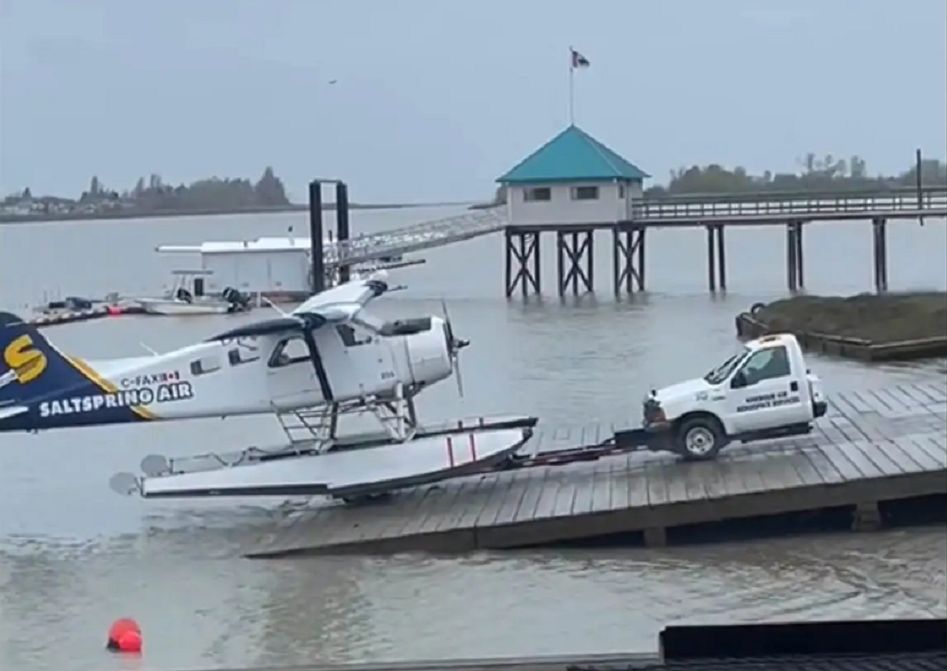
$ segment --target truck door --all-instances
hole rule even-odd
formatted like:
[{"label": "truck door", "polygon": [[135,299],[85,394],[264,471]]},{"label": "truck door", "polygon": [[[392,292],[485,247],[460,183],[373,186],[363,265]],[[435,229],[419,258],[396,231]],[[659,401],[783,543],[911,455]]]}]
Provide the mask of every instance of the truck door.
[{"label": "truck door", "polygon": [[728,403],[736,432],[758,431],[806,421],[810,418],[803,402],[800,386],[805,380],[793,374],[787,350],[784,345],[761,349],[752,354],[731,377]]}]

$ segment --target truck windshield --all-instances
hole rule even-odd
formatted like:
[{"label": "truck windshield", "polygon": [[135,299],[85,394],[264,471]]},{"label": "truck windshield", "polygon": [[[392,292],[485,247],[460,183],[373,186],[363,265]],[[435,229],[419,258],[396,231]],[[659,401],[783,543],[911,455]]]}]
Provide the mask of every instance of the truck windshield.
[{"label": "truck windshield", "polygon": [[736,353],[721,364],[706,374],[704,380],[711,384],[719,384],[728,377],[731,373],[742,361],[749,352],[746,348]]}]

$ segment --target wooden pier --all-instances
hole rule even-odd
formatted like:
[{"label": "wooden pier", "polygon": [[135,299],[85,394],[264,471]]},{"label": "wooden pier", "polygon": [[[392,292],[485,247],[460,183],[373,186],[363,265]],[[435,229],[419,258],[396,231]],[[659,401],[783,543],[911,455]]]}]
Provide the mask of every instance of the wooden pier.
[{"label": "wooden pier", "polygon": [[[829,410],[808,436],[726,447],[715,461],[685,463],[666,453],[635,452],[566,465],[551,465],[472,476],[395,492],[388,500],[362,505],[320,502],[289,517],[245,553],[254,558],[301,553],[392,553],[410,551],[458,552],[484,548],[513,548],[626,535],[638,536],[651,546],[689,537],[695,528],[711,528],[718,523],[784,514],[841,511],[856,530],[882,526],[900,505],[947,496],[947,386],[936,383],[915,383],[877,390],[834,394]],[[621,426],[590,425],[569,430],[544,429],[542,422],[525,450],[547,450],[600,443]]]},{"label": "wooden pier", "polygon": [[805,287],[803,232],[806,226],[828,221],[870,222],[872,227],[874,284],[877,291],[882,292],[888,289],[886,230],[889,222],[895,220],[944,220],[947,216],[947,187],[938,186],[865,192],[788,192],[643,198],[633,204],[628,220],[564,225],[556,223],[506,226],[506,295],[541,293],[539,254],[541,233],[556,233],[558,253],[558,294],[594,292],[592,253],[595,231],[611,231],[613,236],[613,288],[616,294],[644,290],[645,233],[648,229],[706,227],[708,285],[709,291],[726,290],[725,228],[732,226],[784,226],[787,234],[786,257],[787,288],[792,292]]}]

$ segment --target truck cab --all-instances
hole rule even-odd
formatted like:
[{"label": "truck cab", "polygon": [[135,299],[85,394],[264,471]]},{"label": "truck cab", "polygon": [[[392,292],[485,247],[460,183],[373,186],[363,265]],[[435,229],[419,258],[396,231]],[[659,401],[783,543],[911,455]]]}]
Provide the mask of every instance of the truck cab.
[{"label": "truck cab", "polygon": [[733,440],[747,441],[808,433],[815,419],[825,414],[827,408],[820,379],[809,370],[797,339],[791,334],[772,334],[747,342],[739,351],[701,377],[651,391],[643,403],[644,429],[656,437],[658,449],[669,449],[689,459],[712,459],[721,448]]}]

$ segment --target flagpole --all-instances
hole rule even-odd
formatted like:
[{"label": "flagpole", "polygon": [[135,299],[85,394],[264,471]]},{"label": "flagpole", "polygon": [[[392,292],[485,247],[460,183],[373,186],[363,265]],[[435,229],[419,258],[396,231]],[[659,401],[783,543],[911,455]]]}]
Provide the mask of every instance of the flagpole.
[{"label": "flagpole", "polygon": [[574,62],[573,49],[570,45],[569,70],[569,113],[570,125],[574,125]]}]

